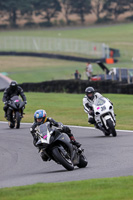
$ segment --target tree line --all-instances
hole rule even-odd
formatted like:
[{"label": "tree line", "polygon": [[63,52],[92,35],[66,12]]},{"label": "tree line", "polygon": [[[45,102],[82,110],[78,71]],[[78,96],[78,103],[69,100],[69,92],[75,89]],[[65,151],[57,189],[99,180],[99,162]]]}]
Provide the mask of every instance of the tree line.
[{"label": "tree line", "polygon": [[33,15],[38,16],[39,16],[41,20],[42,20],[48,24],[52,24],[51,23],[52,18],[57,19],[59,14],[63,12],[66,23],[68,26],[70,23],[70,17],[72,14],[76,14],[79,18],[82,24],[84,24],[85,20],[85,16],[90,15],[91,18],[90,14],[94,13],[96,17],[96,21],[98,22],[106,20],[112,20],[117,21],[119,16],[124,13],[129,12],[131,13],[130,19],[133,20],[133,0],[79,0],[75,0],[77,1],[71,0],[0,0],[0,20],[4,22],[8,21],[11,27],[15,27],[17,24],[17,20],[20,19],[25,19],[28,21],[33,21]]}]

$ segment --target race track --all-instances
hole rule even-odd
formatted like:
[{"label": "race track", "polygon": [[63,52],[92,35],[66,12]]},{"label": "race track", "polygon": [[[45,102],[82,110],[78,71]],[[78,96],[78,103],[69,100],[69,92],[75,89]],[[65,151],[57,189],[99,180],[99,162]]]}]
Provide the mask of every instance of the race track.
[{"label": "race track", "polygon": [[47,162],[43,162],[38,153],[38,150],[33,146],[32,141],[32,137],[29,132],[30,124],[21,124],[21,129],[9,129],[7,123],[0,123],[0,188],[4,187],[8,187],[33,184],[40,182],[60,182],[81,180],[94,178],[115,177],[122,176],[133,175],[133,132],[129,131],[117,131],[118,136],[114,138],[115,137],[104,137],[102,132],[94,129],[78,127],[71,127],[72,131],[76,138],[82,145],[85,150],[85,154],[88,160],[88,167],[81,169],[77,168],[73,171],[69,171],[65,170],[62,166],[58,165],[53,161]]},{"label": "race track", "polygon": [[0,90],[2,90],[9,86],[10,82],[13,81],[8,77],[6,76],[1,73],[0,74]]}]

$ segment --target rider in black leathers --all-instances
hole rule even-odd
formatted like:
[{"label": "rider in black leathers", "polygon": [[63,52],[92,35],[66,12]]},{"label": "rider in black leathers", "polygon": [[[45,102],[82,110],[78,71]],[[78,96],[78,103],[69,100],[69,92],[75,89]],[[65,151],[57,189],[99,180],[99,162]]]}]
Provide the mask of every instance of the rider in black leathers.
[{"label": "rider in black leathers", "polygon": [[3,99],[4,105],[3,109],[5,112],[5,117],[7,117],[8,103],[8,102],[12,97],[17,95],[18,96],[20,95],[25,104],[27,104],[26,96],[25,95],[22,88],[19,86],[18,85],[16,81],[11,81],[10,85],[8,85],[10,86],[6,88],[3,95]]},{"label": "rider in black leathers", "polygon": [[[36,145],[36,144],[38,140],[38,139],[35,133],[36,133],[36,128],[37,126],[47,122],[49,122],[51,127],[54,126],[59,127],[60,125],[61,124],[57,122],[53,119],[49,117],[48,118],[45,110],[37,110],[34,115],[34,122],[30,129],[30,131],[33,137],[33,143],[35,147]],[[73,145],[77,146],[78,148],[82,145],[80,143],[76,141],[72,133],[71,132],[70,128],[67,126],[62,125],[62,129],[61,131],[67,134],[69,137]],[[41,155],[42,159],[45,161],[47,161],[47,157],[43,151],[42,150]]]}]

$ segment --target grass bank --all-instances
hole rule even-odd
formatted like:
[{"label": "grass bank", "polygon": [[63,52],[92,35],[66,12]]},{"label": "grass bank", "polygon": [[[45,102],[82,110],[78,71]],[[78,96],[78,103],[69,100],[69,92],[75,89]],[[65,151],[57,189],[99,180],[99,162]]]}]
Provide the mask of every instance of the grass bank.
[{"label": "grass bank", "polygon": [[[50,80],[55,80],[74,79],[74,74],[76,69],[78,69],[82,76],[83,77],[80,78],[88,80],[87,79],[85,72],[86,63],[77,62],[62,60],[53,59],[26,57],[14,57],[9,56],[5,57],[0,57],[0,72],[6,72],[8,77],[9,77],[13,80],[15,80],[19,83],[28,82],[40,82]],[[99,66],[95,64],[93,67],[94,71],[94,74],[99,73],[103,73]]]},{"label": "grass bank", "polygon": [[45,184],[39,183],[34,185],[17,187],[0,189],[0,194],[1,200],[38,200],[36,199],[43,200],[43,199],[48,200],[89,200],[129,200],[133,199],[133,176],[128,176],[130,177],[108,178],[110,179],[103,178],[105,179],[97,179],[81,181],[72,182],[58,183],[51,183]]},{"label": "grass bank", "polygon": [[22,30],[2,31],[0,32],[0,36],[29,36],[48,37],[64,38],[77,39],[81,39],[94,42],[99,42],[108,44],[110,47],[120,49],[121,53],[121,58],[118,60],[126,62],[131,62],[133,47],[132,34],[133,36],[133,24],[131,23],[127,23],[125,24],[120,24],[101,26],[97,26],[91,27],[93,26],[83,28],[83,27],[77,29],[65,28],[54,29],[54,28],[47,29],[33,30]]},{"label": "grass bank", "polygon": [[[83,109],[82,100],[84,96],[84,94],[77,94],[57,93],[25,93],[27,98],[28,103],[26,106],[25,113],[26,113],[23,119],[22,118],[22,122],[33,122],[33,118],[34,112],[38,109],[45,109],[47,113],[47,115],[53,118],[57,121],[59,121],[65,124],[71,125],[88,126],[88,119],[87,115],[84,111]],[[117,123],[116,128],[119,129],[133,130],[133,118],[132,120],[133,114],[132,116],[133,110],[133,99],[132,95],[112,94],[103,94],[112,101],[114,105],[114,109],[117,116],[116,117],[116,121]],[[4,111],[2,111],[3,106],[2,102],[0,105],[0,109],[2,112],[1,117],[0,115],[0,120],[5,120],[3,116],[4,116]],[[0,97],[2,100],[3,93],[0,93]]]},{"label": "grass bank", "polygon": [[[108,64],[107,66],[109,69],[113,67],[126,68],[133,68],[132,54],[133,50],[133,42],[132,38],[133,32],[133,23],[123,24],[118,25],[90,27],[71,29],[54,29],[54,28],[35,30],[23,30],[1,31],[0,36],[26,36],[49,37],[63,38],[76,39],[80,39],[92,42],[99,42],[104,43],[109,45],[109,47],[115,48],[120,50],[121,55],[118,63],[111,65]],[[72,79],[74,78],[73,74],[77,68],[82,75],[81,79],[87,79],[85,72],[86,63],[62,60],[27,57],[20,57],[4,56],[0,58],[0,72],[7,72],[9,77],[15,80],[20,83],[27,82],[39,82],[48,80],[67,79]],[[97,64],[93,64],[93,74],[104,73],[101,69]],[[80,55],[83,56],[85,55]]]},{"label": "grass bank", "polygon": [[[19,83],[28,82],[39,82],[51,80],[57,80],[74,79],[74,75],[76,68],[80,72],[82,81],[83,80],[87,80],[86,71],[85,73],[86,63],[80,62],[69,61],[65,60],[51,59],[44,58],[28,57],[27,57],[4,56],[0,57],[0,73],[6,72],[7,76],[13,80],[15,80]],[[130,68],[132,68],[132,63],[128,64],[122,63],[117,63],[112,65],[106,64],[109,70],[110,69],[114,67],[125,68],[125,67]],[[93,75],[100,74],[104,74],[104,71],[100,68],[98,64],[92,63],[93,69]]]}]

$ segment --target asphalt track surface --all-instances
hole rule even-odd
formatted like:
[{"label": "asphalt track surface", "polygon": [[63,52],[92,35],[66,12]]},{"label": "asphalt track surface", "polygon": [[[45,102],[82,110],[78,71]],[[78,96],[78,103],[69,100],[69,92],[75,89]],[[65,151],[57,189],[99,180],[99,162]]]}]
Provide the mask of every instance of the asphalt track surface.
[{"label": "asphalt track surface", "polygon": [[71,129],[76,138],[82,145],[85,150],[85,154],[88,160],[88,167],[79,169],[80,168],[75,167],[74,171],[68,171],[61,166],[57,164],[53,161],[47,162],[43,162],[37,150],[33,145],[32,141],[32,137],[29,131],[31,124],[21,124],[20,129],[9,129],[7,123],[0,123],[0,188],[17,186],[28,185],[34,184],[40,182],[48,183],[49,182],[60,182],[81,180],[98,178],[111,177],[115,177],[133,175],[133,131],[117,131],[118,137],[106,137],[98,130],[90,128],[80,127],[71,127]]},{"label": "asphalt track surface", "polygon": [[9,83],[1,77],[0,78],[0,89],[4,89],[9,86]]},{"label": "asphalt track surface", "polygon": [[11,81],[11,79],[4,75],[0,73],[0,90],[4,89],[9,86],[9,85]]}]

